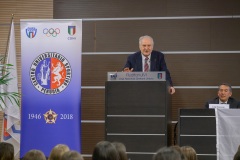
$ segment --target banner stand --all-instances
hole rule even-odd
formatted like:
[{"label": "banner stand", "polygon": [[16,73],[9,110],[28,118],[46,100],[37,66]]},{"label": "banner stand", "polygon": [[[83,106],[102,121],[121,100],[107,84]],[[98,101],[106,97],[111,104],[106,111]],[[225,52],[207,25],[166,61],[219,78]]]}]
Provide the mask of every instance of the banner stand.
[{"label": "banner stand", "polygon": [[36,149],[43,151],[46,156],[48,157],[53,147],[58,144],[66,144],[73,150],[81,151],[81,81],[82,26],[82,20],[21,20],[21,37],[22,69],[22,97],[21,132],[20,157],[23,157],[29,150]]}]

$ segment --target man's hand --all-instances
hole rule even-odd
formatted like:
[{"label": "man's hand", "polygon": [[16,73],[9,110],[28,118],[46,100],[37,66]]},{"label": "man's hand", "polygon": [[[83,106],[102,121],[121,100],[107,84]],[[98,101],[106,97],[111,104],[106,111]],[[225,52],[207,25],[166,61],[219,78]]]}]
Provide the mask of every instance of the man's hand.
[{"label": "man's hand", "polygon": [[169,89],[169,93],[172,94],[176,93],[175,92],[175,88],[171,86]]},{"label": "man's hand", "polygon": [[133,68],[129,69],[127,66],[126,68],[124,68],[123,72],[132,72],[133,70]]}]

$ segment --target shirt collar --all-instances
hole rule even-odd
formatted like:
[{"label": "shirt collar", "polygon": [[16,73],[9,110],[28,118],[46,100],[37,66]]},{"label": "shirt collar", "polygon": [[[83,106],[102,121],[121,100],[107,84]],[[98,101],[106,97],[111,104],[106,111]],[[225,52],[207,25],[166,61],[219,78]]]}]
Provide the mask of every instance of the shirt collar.
[{"label": "shirt collar", "polygon": [[[142,59],[145,60],[146,56],[144,56],[141,52]],[[148,56],[149,60],[151,59],[151,54]]]},{"label": "shirt collar", "polygon": [[219,104],[227,104],[228,101],[224,102],[222,102],[219,98]]}]

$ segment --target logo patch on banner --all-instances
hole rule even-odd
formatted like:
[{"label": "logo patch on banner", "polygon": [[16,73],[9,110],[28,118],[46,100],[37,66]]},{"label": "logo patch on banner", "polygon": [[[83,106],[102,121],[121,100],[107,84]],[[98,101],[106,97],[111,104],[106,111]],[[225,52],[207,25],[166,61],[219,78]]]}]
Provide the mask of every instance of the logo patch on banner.
[{"label": "logo patch on banner", "polygon": [[43,34],[44,34],[48,37],[53,36],[51,37],[56,37],[59,33],[60,35],[60,29],[58,28],[52,29],[54,28],[47,29],[49,28],[45,28],[44,30],[43,28]]},{"label": "logo patch on banner", "polygon": [[5,141],[11,138],[11,136],[7,131],[7,117],[6,119],[7,115],[5,113],[4,115],[3,124],[4,128],[3,126],[4,130],[3,131],[3,138]]},{"label": "logo patch on banner", "polygon": [[111,81],[112,80],[116,80],[117,76],[117,73],[113,74],[110,74]]},{"label": "logo patch on banner", "polygon": [[162,79],[162,73],[158,73],[158,79]]},{"label": "logo patch on banner", "polygon": [[51,124],[55,123],[57,119],[58,114],[57,114],[53,111],[51,109],[44,114],[44,118],[46,122],[46,123]]},{"label": "logo patch on banner", "polygon": [[71,80],[72,74],[71,67],[68,61],[65,57],[58,53],[54,52],[45,52],[47,53],[43,53],[36,58],[33,62],[30,69],[30,75],[31,81],[35,88],[39,91],[44,94],[57,94],[61,92],[65,89],[66,89]]},{"label": "logo patch on banner", "polygon": [[76,26],[68,26],[68,34],[72,36],[76,33]]},{"label": "logo patch on banner", "polygon": [[37,29],[34,27],[29,27],[26,29],[26,33],[27,37],[31,39],[35,37],[37,33]]}]

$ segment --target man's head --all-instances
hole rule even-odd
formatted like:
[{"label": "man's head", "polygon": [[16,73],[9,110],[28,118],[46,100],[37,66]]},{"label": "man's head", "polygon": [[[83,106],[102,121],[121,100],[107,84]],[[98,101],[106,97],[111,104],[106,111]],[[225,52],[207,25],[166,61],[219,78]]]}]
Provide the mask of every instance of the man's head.
[{"label": "man's head", "polygon": [[179,152],[178,151],[171,147],[163,147],[159,149],[153,157],[152,160],[181,160],[181,156]]},{"label": "man's head", "polygon": [[151,53],[153,49],[154,43],[153,39],[152,38],[152,37],[145,35],[147,36],[143,36],[139,38],[139,47],[141,51],[141,53],[145,56],[149,56]]},{"label": "man's head", "polygon": [[223,102],[226,102],[229,98],[230,96],[231,98],[232,93],[232,89],[230,84],[225,83],[221,83],[223,84],[219,85],[218,95],[219,99]]}]

